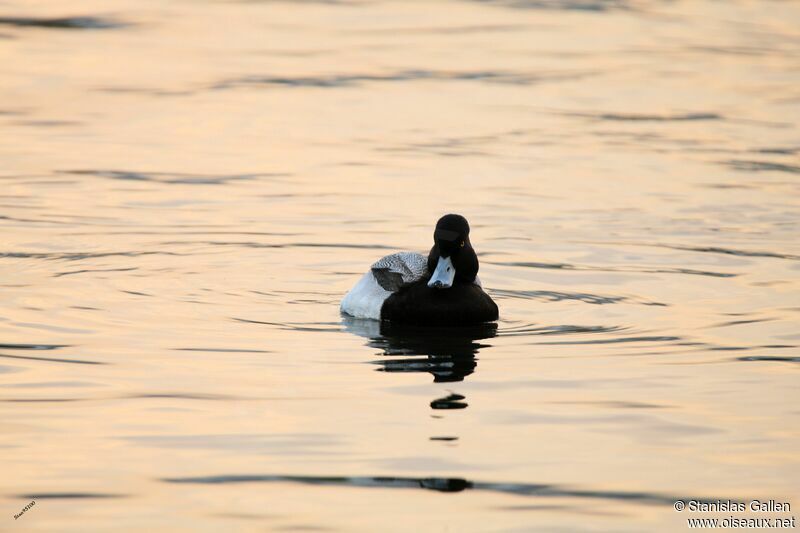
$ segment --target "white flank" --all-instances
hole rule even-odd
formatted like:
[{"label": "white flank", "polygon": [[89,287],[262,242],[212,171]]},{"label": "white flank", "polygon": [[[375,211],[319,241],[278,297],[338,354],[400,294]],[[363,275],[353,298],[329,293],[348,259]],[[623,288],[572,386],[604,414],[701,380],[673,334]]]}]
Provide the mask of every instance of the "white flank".
[{"label": "white flank", "polygon": [[391,292],[385,290],[379,285],[371,271],[365,274],[359,281],[345,296],[342,300],[340,308],[342,312],[357,318],[366,318],[380,320],[380,313],[383,302],[391,295]]},{"label": "white flank", "polygon": [[[380,320],[381,307],[386,299],[403,285],[416,281],[427,275],[427,258],[421,254],[410,252],[398,252],[384,257],[373,264],[370,269],[350,291],[344,297],[340,306],[341,311],[353,317]],[[376,276],[381,276],[381,284]]]}]

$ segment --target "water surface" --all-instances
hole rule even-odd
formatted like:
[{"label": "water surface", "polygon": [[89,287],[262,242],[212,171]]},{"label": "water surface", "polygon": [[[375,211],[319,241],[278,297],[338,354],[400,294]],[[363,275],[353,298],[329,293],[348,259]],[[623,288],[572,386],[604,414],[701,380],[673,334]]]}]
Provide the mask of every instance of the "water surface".
[{"label": "water surface", "polygon": [[[798,476],[800,321],[800,7],[796,2],[611,0],[372,2],[14,0],[0,4],[0,287],[0,502],[2,526],[32,531],[305,531],[676,531],[687,526],[671,504],[677,498],[799,501]],[[372,262],[392,250],[427,250],[436,218],[449,211],[468,216],[485,286],[502,309],[498,325],[457,331],[405,328],[339,316],[338,301]],[[37,503],[15,522],[10,521],[33,498]]]}]

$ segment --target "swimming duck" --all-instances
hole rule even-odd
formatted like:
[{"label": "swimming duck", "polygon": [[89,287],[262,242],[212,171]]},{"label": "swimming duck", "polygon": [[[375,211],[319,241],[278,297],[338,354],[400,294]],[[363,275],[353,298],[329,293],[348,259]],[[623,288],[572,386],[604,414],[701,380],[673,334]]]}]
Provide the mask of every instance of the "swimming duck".
[{"label": "swimming duck", "polygon": [[438,220],[433,234],[434,243],[427,258],[421,254],[410,252],[400,252],[385,256],[372,265],[370,269],[345,296],[341,303],[341,311],[353,317],[383,320],[406,324],[434,326],[467,326],[498,320],[498,307],[483,290],[478,276],[479,264],[477,256],[469,240],[470,226],[462,215],[448,214]]}]

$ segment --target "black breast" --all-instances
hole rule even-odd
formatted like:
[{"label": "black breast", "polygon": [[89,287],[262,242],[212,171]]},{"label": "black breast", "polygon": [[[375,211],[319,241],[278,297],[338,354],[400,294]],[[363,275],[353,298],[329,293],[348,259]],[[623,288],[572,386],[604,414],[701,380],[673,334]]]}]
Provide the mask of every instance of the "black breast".
[{"label": "black breast", "polygon": [[457,283],[448,289],[432,289],[427,286],[427,279],[423,279],[400,289],[387,298],[382,305],[381,319],[406,324],[436,326],[465,326],[498,320],[498,307],[488,295],[477,285],[470,283]]}]

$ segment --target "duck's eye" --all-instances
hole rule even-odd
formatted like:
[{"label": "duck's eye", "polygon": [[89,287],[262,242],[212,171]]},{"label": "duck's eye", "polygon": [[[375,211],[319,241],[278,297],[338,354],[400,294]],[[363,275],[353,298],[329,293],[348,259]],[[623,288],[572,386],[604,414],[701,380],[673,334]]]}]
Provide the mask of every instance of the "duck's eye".
[{"label": "duck's eye", "polygon": [[460,242],[460,247],[463,248],[465,244],[465,242],[463,241]]}]

